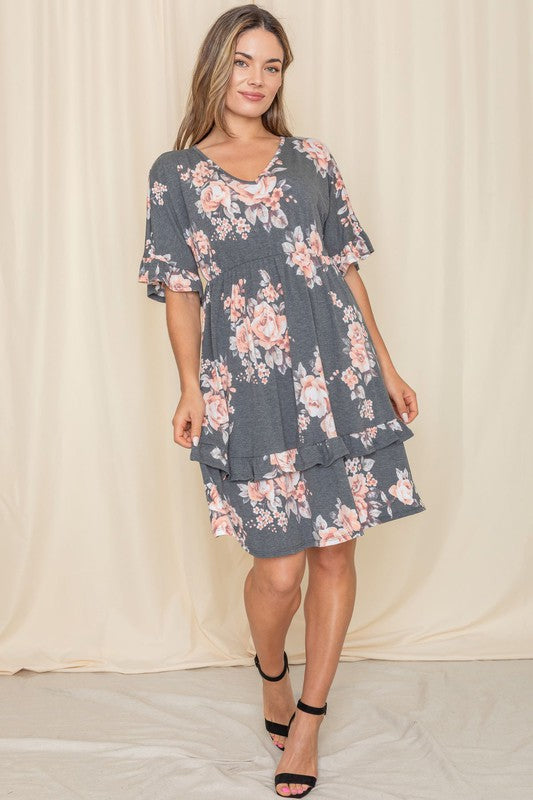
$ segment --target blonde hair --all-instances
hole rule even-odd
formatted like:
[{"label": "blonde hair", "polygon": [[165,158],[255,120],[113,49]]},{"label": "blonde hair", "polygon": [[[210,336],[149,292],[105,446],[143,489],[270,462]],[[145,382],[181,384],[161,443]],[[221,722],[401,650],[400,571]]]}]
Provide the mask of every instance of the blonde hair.
[{"label": "blonde hair", "polygon": [[232,75],[236,42],[239,36],[246,30],[261,28],[274,34],[278,39],[283,50],[283,62],[281,67],[282,81],[271,105],[261,117],[265,129],[277,136],[291,136],[286,123],[283,101],[283,75],[294,58],[282,24],[267,10],[250,3],[232,8],[220,15],[209,29],[201,45],[194,69],[184,117],[178,131],[174,149],[179,150],[195,144],[206,136],[215,124],[229,136],[229,132],[224,122],[225,96]]}]

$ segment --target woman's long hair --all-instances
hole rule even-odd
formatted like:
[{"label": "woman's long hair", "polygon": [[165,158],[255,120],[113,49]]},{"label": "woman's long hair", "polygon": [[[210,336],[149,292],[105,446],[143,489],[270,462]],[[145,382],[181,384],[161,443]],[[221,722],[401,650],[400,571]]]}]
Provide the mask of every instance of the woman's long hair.
[{"label": "woman's long hair", "polygon": [[[274,34],[278,39],[283,50],[282,77],[294,58],[285,32],[279,21],[266,10],[253,4],[246,4],[230,9],[217,18],[206,35],[198,53],[188,97],[185,115],[180,126],[173,149],[180,150],[193,145],[202,140],[215,124],[229,136],[231,135],[224,122],[225,97],[233,69],[236,40],[246,30],[261,28]],[[283,104],[283,79],[271,105],[261,118],[265,129],[277,136],[291,136],[286,122]]]}]

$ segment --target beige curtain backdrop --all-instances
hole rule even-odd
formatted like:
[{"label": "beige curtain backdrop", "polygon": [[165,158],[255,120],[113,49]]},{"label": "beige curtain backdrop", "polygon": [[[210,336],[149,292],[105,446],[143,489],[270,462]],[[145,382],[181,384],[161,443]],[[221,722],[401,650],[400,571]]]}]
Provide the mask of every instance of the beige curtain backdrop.
[{"label": "beige curtain backdrop", "polygon": [[[152,672],[210,665],[251,664],[254,650],[242,599],[243,580],[253,561],[231,537],[213,538],[199,468],[173,440],[171,421],[179,396],[178,375],[166,329],[164,306],[148,301],[136,277],[143,247],[148,167],[159,153],[171,148],[182,115],[197,49],[213,19],[235,3],[160,0],[6,0],[1,3],[2,177],[2,428],[0,608],[0,671],[35,670]],[[531,284],[532,3],[525,0],[299,0],[268,2],[262,4],[283,20],[296,56],[285,81],[292,133],[323,138],[338,159],[355,207],[376,248],[360,268],[378,324],[398,371],[417,391],[420,408],[407,449],[417,486],[428,508],[424,514],[371,528],[357,544],[357,599],[342,658],[412,660],[527,658],[533,656],[531,351],[533,314]],[[286,645],[292,661],[304,661],[304,616],[299,608]]]}]

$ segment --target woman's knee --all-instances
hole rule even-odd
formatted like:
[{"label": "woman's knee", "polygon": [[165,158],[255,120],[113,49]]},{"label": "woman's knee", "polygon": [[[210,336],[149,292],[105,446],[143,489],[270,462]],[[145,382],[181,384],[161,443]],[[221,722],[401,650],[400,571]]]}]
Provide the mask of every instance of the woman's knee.
[{"label": "woman's knee", "polygon": [[331,572],[337,574],[347,570],[352,570],[356,567],[354,559],[357,537],[346,542],[324,547],[315,547],[307,549],[307,556],[310,572],[313,570],[319,570]]},{"label": "woman's knee", "polygon": [[301,583],[305,570],[306,562],[305,551],[287,556],[270,558],[254,558],[254,577],[262,591],[274,594],[291,595],[297,591]]}]

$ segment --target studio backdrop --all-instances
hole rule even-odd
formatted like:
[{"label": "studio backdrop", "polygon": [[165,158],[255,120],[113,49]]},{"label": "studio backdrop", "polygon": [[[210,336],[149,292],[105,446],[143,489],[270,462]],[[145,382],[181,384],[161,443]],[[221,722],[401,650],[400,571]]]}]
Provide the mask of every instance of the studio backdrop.
[{"label": "studio backdrop", "polygon": [[[144,242],[148,169],[159,153],[171,149],[182,117],[197,49],[213,19],[236,3],[177,0],[2,0],[1,8],[2,184],[2,429],[0,603],[0,671],[9,675],[20,669],[143,672],[213,665],[251,664],[254,651],[243,602],[243,582],[253,560],[231,536],[213,537],[199,467],[173,440],[172,419],[180,395],[178,374],[166,328],[164,304],[149,301],[137,278]],[[406,448],[427,512],[370,528],[356,543],[357,599],[342,657],[404,660],[520,658],[533,657],[531,457],[532,340],[531,163],[532,118],[531,3],[522,0],[290,0],[264,3],[285,25],[296,57],[285,78],[291,134],[322,139],[336,156],[355,209],[376,250],[360,267],[378,325],[398,372],[418,393],[419,413]],[[303,608],[298,609],[286,646],[292,661],[304,661]]]}]

